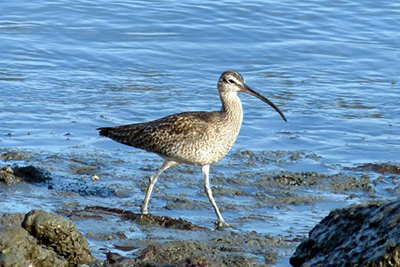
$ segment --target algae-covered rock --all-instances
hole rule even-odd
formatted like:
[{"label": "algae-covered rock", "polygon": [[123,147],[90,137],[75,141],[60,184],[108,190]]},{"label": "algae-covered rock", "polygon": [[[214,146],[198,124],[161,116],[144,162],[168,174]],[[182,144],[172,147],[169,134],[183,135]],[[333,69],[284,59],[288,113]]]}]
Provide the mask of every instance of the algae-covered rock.
[{"label": "algae-covered rock", "polygon": [[50,267],[57,266],[64,267],[68,266],[68,261],[60,257],[53,251],[44,249],[39,246],[34,238],[25,230],[19,226],[0,226],[0,266],[5,267],[18,267],[33,266]]},{"label": "algae-covered rock", "polygon": [[61,216],[41,211],[32,211],[25,215],[18,213],[13,214],[7,213],[0,215],[0,266],[4,267],[13,266],[39,266],[43,267],[64,266],[75,266],[78,264],[84,264],[93,261],[87,241],[77,230],[72,221],[68,220]]},{"label": "algae-covered rock", "polygon": [[85,264],[95,260],[91,254],[87,240],[82,235],[77,229],[73,222],[61,216],[40,210],[33,210],[26,215],[22,225],[37,241],[40,245],[47,249],[53,250],[60,256],[68,261],[70,266],[78,264]]},{"label": "algae-covered rock", "polygon": [[15,175],[12,168],[8,166],[4,166],[0,171],[0,182],[4,183],[7,185],[23,182],[23,180]]},{"label": "algae-covered rock", "polygon": [[400,201],[398,200],[393,202],[354,206],[344,209],[334,210],[317,225],[314,229],[310,231],[308,239],[300,244],[290,261],[291,265],[296,267],[305,266],[322,267],[335,266],[364,266],[373,267],[400,266]]},{"label": "algae-covered rock", "polygon": [[400,166],[392,164],[384,163],[369,163],[357,167],[353,169],[364,171],[368,171],[371,170],[378,173],[387,174],[400,174]]},{"label": "algae-covered rock", "polygon": [[1,214],[0,212],[0,225],[3,226],[18,226],[20,227],[22,222],[24,218],[24,214],[22,213],[5,213]]}]

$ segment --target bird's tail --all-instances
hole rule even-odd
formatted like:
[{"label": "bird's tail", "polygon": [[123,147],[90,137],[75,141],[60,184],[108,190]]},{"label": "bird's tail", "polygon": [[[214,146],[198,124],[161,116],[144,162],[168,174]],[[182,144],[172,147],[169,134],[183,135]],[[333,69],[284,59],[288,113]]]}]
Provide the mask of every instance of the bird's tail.
[{"label": "bird's tail", "polygon": [[112,127],[102,127],[95,129],[100,131],[99,132],[100,136],[104,136],[109,138],[120,143],[132,146],[135,146],[136,141],[138,132],[140,132],[142,128],[139,124],[134,124],[132,125],[128,125]]},{"label": "bird's tail", "polygon": [[108,137],[110,136],[110,132],[112,128],[113,127],[101,127],[96,129],[97,130],[99,130],[99,135],[102,136]]}]

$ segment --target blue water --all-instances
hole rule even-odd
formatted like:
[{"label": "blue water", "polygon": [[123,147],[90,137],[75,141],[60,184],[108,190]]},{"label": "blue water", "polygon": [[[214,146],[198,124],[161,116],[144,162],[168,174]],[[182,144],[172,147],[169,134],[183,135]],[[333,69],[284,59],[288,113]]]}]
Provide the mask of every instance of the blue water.
[{"label": "blue water", "polygon": [[[287,115],[288,123],[284,123],[278,114],[264,103],[250,96],[242,96],[245,114],[242,130],[233,150],[268,151],[272,150],[301,151],[318,154],[321,163],[339,167],[352,166],[359,163],[384,162],[400,163],[400,30],[400,4],[395,1],[228,1],[52,1],[3,1],[0,5],[0,143],[0,148],[12,148],[49,151],[53,153],[74,150],[92,153],[99,151],[106,153],[125,148],[113,142],[98,138],[96,127],[147,121],[178,112],[194,110],[218,110],[220,106],[216,85],[219,76],[224,70],[233,69],[242,73],[248,85],[274,102]],[[157,159],[145,153],[135,153],[132,170],[142,167],[142,159]],[[305,164],[295,168],[307,171],[321,167]]]},{"label": "blue water", "polygon": [[[95,143],[97,138],[93,128],[98,126],[149,120],[178,111],[219,109],[219,103],[215,84],[220,73],[230,68],[240,71],[252,87],[274,100],[287,114],[290,123],[284,124],[270,108],[250,97],[244,97],[245,123],[236,147],[276,149],[306,149],[321,154],[326,158],[343,162],[387,160],[397,160],[399,151],[398,120],[400,98],[398,82],[398,73],[400,38],[398,17],[400,6],[392,1],[355,3],[343,1],[334,3],[309,1],[295,4],[291,1],[242,3],[238,2],[193,2],[181,3],[177,1],[157,2],[90,2],[26,3],[21,0],[1,4],[0,36],[1,48],[0,71],[2,97],[0,119],[2,147],[18,147],[45,146],[52,149],[89,142]],[[63,133],[73,133],[70,142],[66,142]],[[281,131],[290,132],[297,138],[290,135],[276,134]],[[109,121],[101,118],[102,113]]]},{"label": "blue water", "polygon": [[[37,147],[55,150],[73,145],[88,144],[96,146],[97,136],[94,127],[150,120],[172,113],[190,110],[216,110],[220,105],[216,89],[216,82],[220,74],[229,68],[241,71],[249,85],[275,102],[287,115],[290,123],[284,123],[272,109],[256,99],[244,95],[245,122],[235,148],[259,149],[306,150],[322,155],[328,162],[345,163],[399,160],[399,79],[400,45],[399,20],[400,4],[390,1],[371,1],[356,3],[349,1],[332,2],[328,1],[253,1],[245,3],[240,1],[206,2],[154,1],[133,2],[83,1],[45,3],[18,1],[9,1],[1,3],[0,36],[0,88],[1,92],[0,133],[0,147]],[[65,133],[71,133],[68,142]]]}]

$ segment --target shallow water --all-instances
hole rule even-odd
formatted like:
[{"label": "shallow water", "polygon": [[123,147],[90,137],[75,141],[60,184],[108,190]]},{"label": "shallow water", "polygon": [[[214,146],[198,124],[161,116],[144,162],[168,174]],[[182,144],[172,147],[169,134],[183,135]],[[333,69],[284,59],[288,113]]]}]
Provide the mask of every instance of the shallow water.
[{"label": "shallow water", "polygon": [[[92,194],[66,194],[64,199],[57,194],[49,194],[47,189],[34,186],[17,188],[11,192],[2,186],[0,193],[7,197],[0,204],[2,211],[26,212],[35,207],[55,211],[68,202],[90,205],[120,206],[137,210],[144,193],[131,180],[148,181],[142,177],[152,173],[161,162],[156,156],[128,148],[98,136],[96,127],[147,121],[173,113],[192,110],[215,110],[220,108],[216,85],[219,75],[230,68],[241,72],[249,86],[271,99],[287,115],[288,123],[284,123],[277,113],[262,102],[250,96],[242,96],[245,115],[242,130],[232,152],[211,170],[213,186],[224,186],[217,177],[235,177],[245,167],[234,156],[240,151],[295,151],[314,156],[254,165],[253,172],[294,171],[314,171],[333,174],[362,163],[379,162],[400,163],[400,112],[399,67],[400,63],[399,4],[393,1],[369,1],[357,3],[347,0],[338,2],[324,1],[224,1],[220,2],[206,1],[121,1],[117,3],[105,1],[44,2],[8,1],[0,5],[0,137],[0,148],[15,148],[34,152],[36,157],[25,162],[47,167],[53,175],[71,178],[57,180],[62,185],[82,180],[90,184],[90,175],[80,176],[72,173],[68,160],[75,159],[101,166],[102,180]],[[365,201],[366,197],[350,198],[346,195],[328,193],[329,201],[315,204],[311,211],[303,207],[288,207],[286,212],[265,207],[251,213],[272,215],[269,227],[257,220],[241,223],[243,231],[256,231],[283,237],[288,230],[304,234],[331,209]],[[199,168],[171,170],[160,186],[163,194],[186,194],[194,200],[206,201],[202,192],[202,180]],[[208,227],[214,219],[212,210],[161,210],[166,200],[155,198],[153,213],[178,216]],[[241,208],[223,212],[229,222],[249,214],[249,209]],[[216,196],[222,202],[232,202],[240,207],[245,199]],[[110,197],[104,187],[122,190],[124,197]],[[193,178],[193,187],[172,177],[175,175]],[[380,189],[379,198],[393,197]],[[282,259],[281,266],[288,263]]]}]

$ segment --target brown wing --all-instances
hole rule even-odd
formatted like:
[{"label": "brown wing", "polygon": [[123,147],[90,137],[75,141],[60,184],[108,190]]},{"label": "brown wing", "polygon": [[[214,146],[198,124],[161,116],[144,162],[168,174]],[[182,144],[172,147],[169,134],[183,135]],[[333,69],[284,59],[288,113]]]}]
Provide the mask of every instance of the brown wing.
[{"label": "brown wing", "polygon": [[209,135],[216,134],[209,132],[217,130],[217,127],[208,127],[212,124],[218,124],[217,121],[221,119],[218,112],[186,112],[169,116],[156,120],[150,122],[111,127],[98,128],[100,135],[108,137],[116,141],[124,144],[156,153],[162,156],[175,157],[177,153],[179,154],[189,146],[202,140],[207,139]]}]

